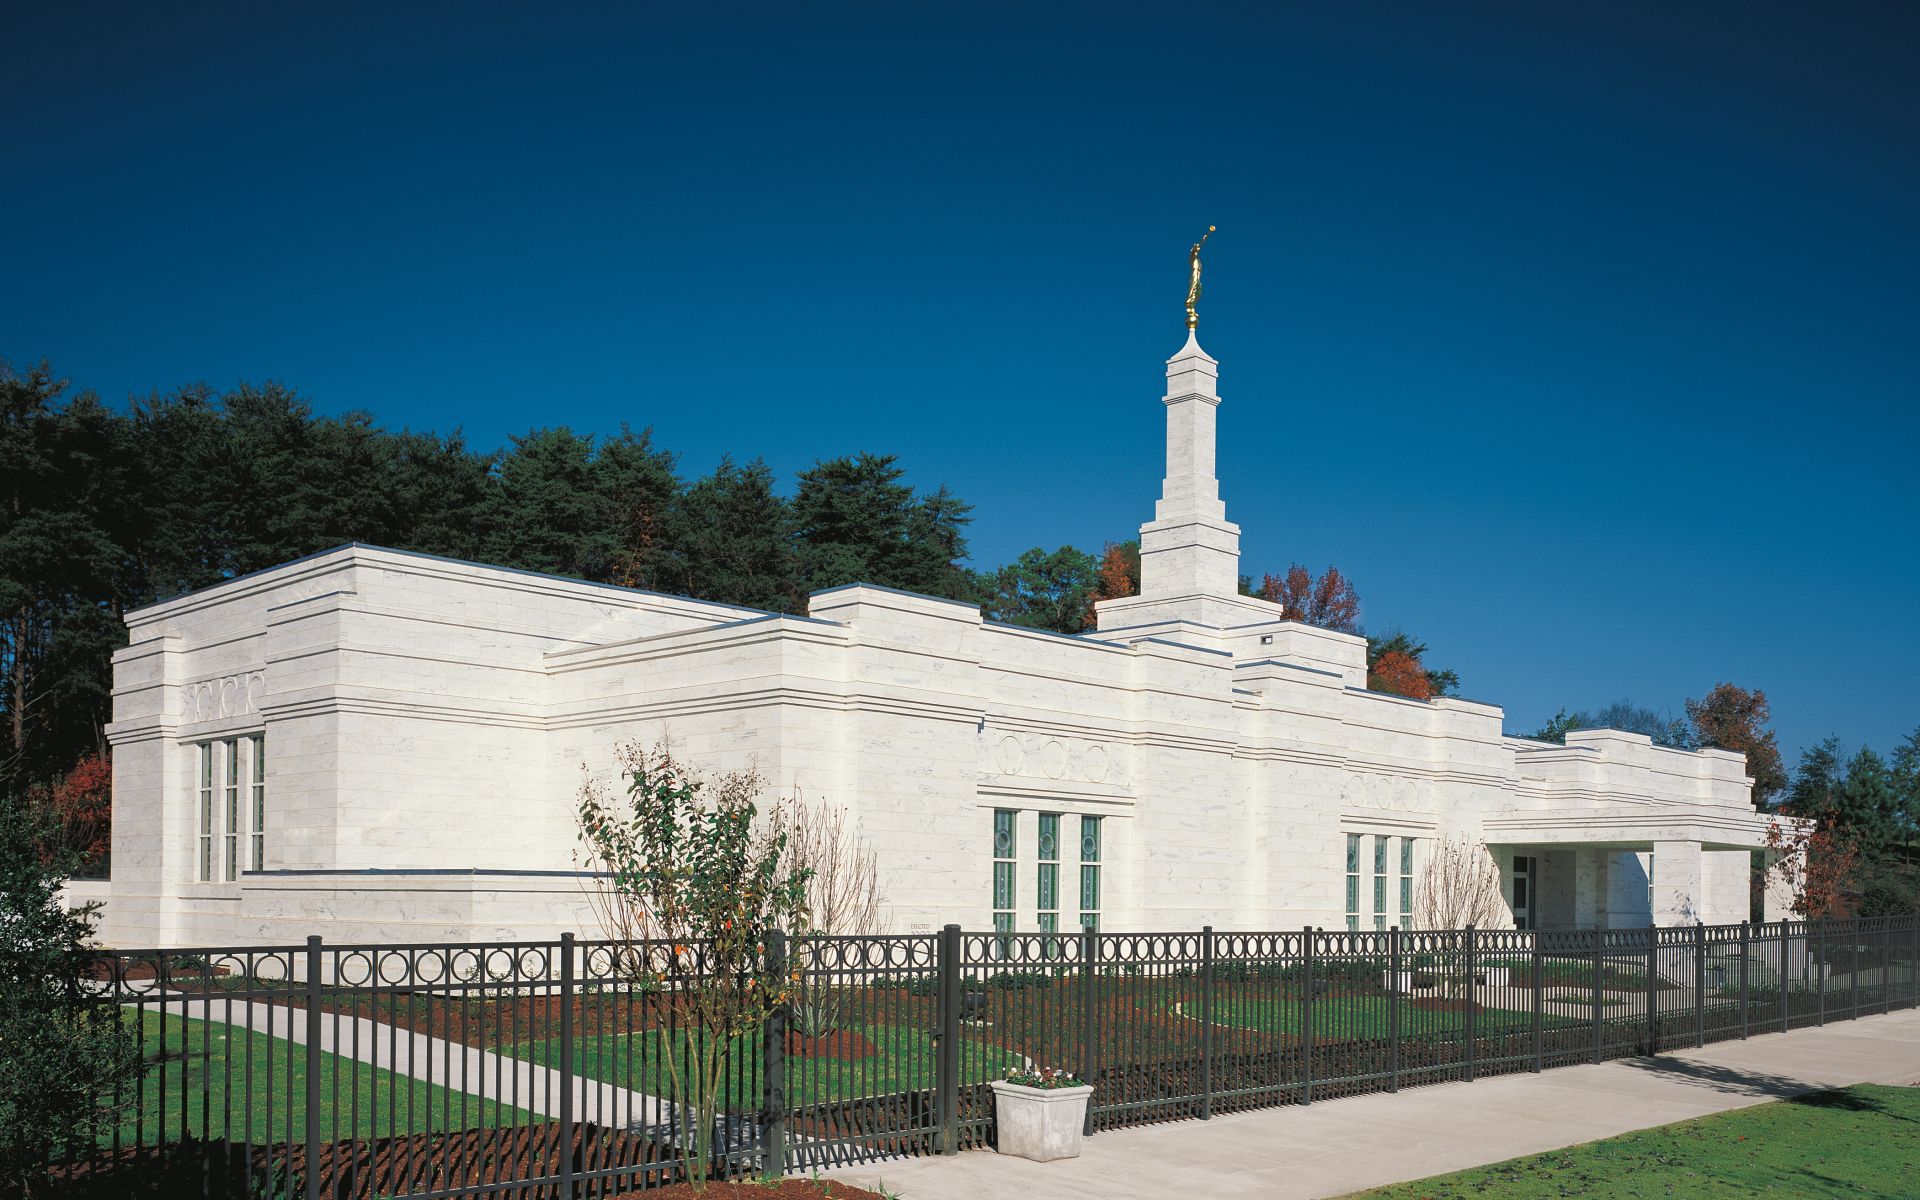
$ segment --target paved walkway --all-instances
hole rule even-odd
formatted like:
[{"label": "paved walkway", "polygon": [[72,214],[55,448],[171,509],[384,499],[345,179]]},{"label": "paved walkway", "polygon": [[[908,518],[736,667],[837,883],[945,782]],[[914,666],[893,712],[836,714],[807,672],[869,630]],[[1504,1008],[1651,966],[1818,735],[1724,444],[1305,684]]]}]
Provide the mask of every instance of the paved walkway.
[{"label": "paved walkway", "polygon": [[[485,1097],[543,1117],[559,1115],[561,1073],[532,1063],[362,1018],[328,1012],[323,1015],[319,1045],[323,1051],[459,1092]],[[223,997],[206,1000],[180,1000],[142,1005],[146,1012],[237,1026],[305,1046],[307,1029],[305,1011]],[[578,1119],[620,1126],[636,1123],[664,1127],[670,1115],[663,1100],[577,1075],[572,1082],[574,1113]]]},{"label": "paved walkway", "polygon": [[1192,1196],[1312,1200],[1481,1165],[1833,1086],[1872,1082],[1908,1085],[1920,1080],[1920,1011],[1904,1011],[1784,1034],[1768,1034],[1663,1056],[1560,1069],[1219,1117],[1107,1132],[1088,1140],[1081,1158],[1041,1164],[978,1150],[955,1156],[877,1162],[828,1172],[829,1177],[888,1188],[909,1200],[985,1200],[1024,1195],[1111,1200]]}]

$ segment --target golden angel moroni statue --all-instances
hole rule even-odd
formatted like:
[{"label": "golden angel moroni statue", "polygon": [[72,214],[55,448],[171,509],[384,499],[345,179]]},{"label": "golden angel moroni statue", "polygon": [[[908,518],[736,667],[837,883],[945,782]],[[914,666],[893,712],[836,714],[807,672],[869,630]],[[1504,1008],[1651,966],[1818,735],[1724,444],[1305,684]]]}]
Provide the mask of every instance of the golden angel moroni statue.
[{"label": "golden angel moroni statue", "polygon": [[1201,277],[1201,250],[1207,238],[1217,227],[1210,225],[1206,234],[1190,248],[1190,283],[1186,301],[1187,326],[1191,332],[1197,328],[1197,318],[1196,305],[1202,294]]}]

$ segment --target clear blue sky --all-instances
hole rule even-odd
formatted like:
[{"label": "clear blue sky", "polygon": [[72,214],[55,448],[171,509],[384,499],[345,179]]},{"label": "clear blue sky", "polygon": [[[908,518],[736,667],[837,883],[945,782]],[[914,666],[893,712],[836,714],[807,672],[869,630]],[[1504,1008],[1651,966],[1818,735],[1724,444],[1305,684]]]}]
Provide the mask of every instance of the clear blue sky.
[{"label": "clear blue sky", "polygon": [[819,457],[865,449],[898,452],[920,486],[946,482],[975,504],[974,561],[993,565],[1032,545],[1097,547],[1148,518],[1160,477],[1162,360],[1180,345],[1186,245],[1213,222],[1201,334],[1222,365],[1221,477],[1250,571],[1336,563],[1358,582],[1368,626],[1414,631],[1515,729],[1620,697],[1672,709],[1724,678],[1767,689],[1788,753],[1829,732],[1887,747],[1920,721],[1917,291],[1920,287],[1920,5],[1397,5],[1066,7],[915,6],[11,5],[1,19],[0,130],[11,178],[0,199],[0,356],[38,361],[113,399],[192,382],[287,381],[325,411],[365,408],[388,426],[465,431],[482,446],[542,424],[652,426],[690,472],[762,454],[786,477]]}]

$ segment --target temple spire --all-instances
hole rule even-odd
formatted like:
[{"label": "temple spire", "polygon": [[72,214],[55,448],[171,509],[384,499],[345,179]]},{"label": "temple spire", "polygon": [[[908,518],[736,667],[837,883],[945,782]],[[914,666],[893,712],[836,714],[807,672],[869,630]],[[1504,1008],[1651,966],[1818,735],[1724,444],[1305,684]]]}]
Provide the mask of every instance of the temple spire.
[{"label": "temple spire", "polygon": [[1218,364],[1199,344],[1191,329],[1185,344],[1166,364],[1166,469],[1153,520],[1141,526],[1142,597],[1238,594],[1238,527],[1227,520],[1215,471],[1216,412],[1221,400],[1217,390]]}]

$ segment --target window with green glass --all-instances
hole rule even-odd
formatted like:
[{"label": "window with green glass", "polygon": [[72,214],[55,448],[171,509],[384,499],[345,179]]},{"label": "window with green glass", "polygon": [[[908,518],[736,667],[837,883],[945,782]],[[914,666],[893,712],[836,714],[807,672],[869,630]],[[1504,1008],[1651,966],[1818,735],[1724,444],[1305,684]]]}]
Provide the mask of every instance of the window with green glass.
[{"label": "window with green glass", "polygon": [[1411,927],[1413,908],[1413,869],[1414,839],[1409,837],[1401,837],[1399,848],[1400,852],[1399,871],[1400,884],[1399,893],[1401,922],[1403,926]]},{"label": "window with green glass", "polygon": [[198,746],[199,758],[199,849],[198,880],[207,882],[213,879],[213,843],[215,819],[214,798],[214,743],[203,743]]},{"label": "window with green glass", "polygon": [[1359,927],[1359,902],[1360,892],[1359,875],[1361,834],[1347,834],[1346,839],[1346,873],[1345,906],[1347,928],[1351,931],[1357,931]]},{"label": "window with green glass", "polygon": [[[993,922],[996,932],[1009,935],[1015,928],[1017,829],[1017,813],[1012,810],[995,810],[993,829]],[[997,948],[999,955],[1004,956],[1007,950],[1006,942],[1002,939]]]},{"label": "window with green glass", "polygon": [[1100,878],[1102,817],[1083,815],[1080,819],[1080,925],[1098,928],[1101,903],[1101,882]]},{"label": "window with green glass", "polygon": [[266,789],[264,735],[254,735],[251,740],[252,772],[252,813],[251,832],[252,870],[259,871],[265,869]]},{"label": "window with green glass", "polygon": [[241,820],[238,740],[228,740],[222,743],[225,760],[224,785],[224,850],[225,880],[237,881],[239,866],[239,845]]},{"label": "window with green glass", "polygon": [[1036,908],[1039,926],[1044,933],[1057,931],[1059,867],[1059,840],[1061,816],[1054,813],[1040,813],[1038,819],[1036,894]]},{"label": "window with green glass", "polygon": [[1372,881],[1372,912],[1374,929],[1385,930],[1387,923],[1388,868],[1388,837],[1376,834],[1373,839],[1374,845]]}]

